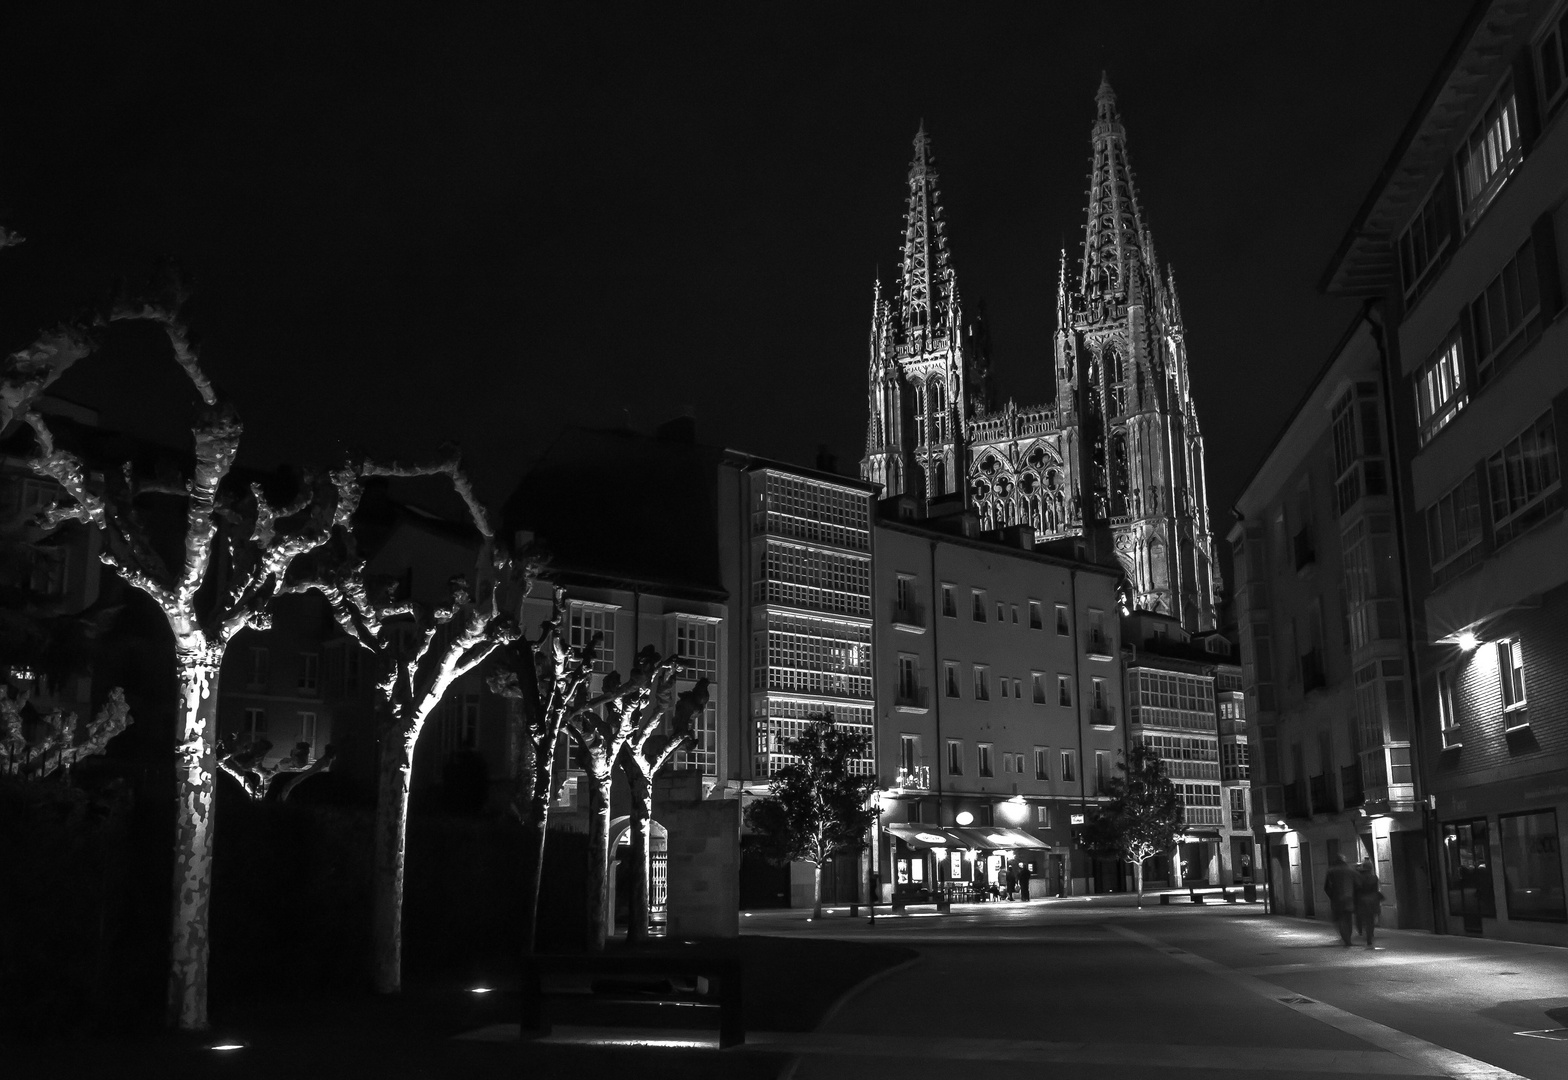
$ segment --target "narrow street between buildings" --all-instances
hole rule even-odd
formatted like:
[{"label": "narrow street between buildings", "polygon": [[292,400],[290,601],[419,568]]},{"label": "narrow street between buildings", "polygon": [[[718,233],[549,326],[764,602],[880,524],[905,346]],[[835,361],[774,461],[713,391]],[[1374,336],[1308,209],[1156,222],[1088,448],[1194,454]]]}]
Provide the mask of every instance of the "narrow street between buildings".
[{"label": "narrow street between buildings", "polygon": [[801,912],[755,912],[743,919],[747,932],[878,939],[915,948],[920,957],[867,982],[847,996],[816,1031],[805,1035],[758,1032],[751,1045],[796,1053],[798,1080],[865,1076],[950,1077],[967,1062],[975,1067],[1107,1080],[1162,1074],[1289,1077],[1413,1076],[1548,1080],[1568,1074],[1568,953],[1557,948],[1380,929],[1375,948],[1344,947],[1328,923],[1264,916],[1259,905],[1133,907],[1127,897],[957,906],[948,914],[921,911],[869,921],[841,909],[814,923]]}]

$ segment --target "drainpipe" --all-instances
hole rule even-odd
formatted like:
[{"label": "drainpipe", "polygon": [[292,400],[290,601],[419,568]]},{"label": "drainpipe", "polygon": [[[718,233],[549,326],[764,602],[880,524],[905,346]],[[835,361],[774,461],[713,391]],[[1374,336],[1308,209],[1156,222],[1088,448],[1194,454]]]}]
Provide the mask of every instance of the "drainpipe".
[{"label": "drainpipe", "polygon": [[[945,750],[941,730],[940,705],[945,687],[937,687],[933,677],[932,707],[935,726],[936,752],[935,789],[938,823],[939,828],[943,814],[943,787],[942,772]],[[931,579],[930,584],[931,602],[930,606],[934,665],[942,664],[938,638],[939,621],[937,567],[937,541],[933,539],[929,541]],[[949,912],[951,907],[945,893],[937,888],[937,908],[939,912]],[[932,886],[940,886],[940,879],[934,877]]]},{"label": "drainpipe", "polygon": [[[1077,725],[1079,750],[1078,773],[1080,815],[1087,824],[1086,776],[1087,764],[1084,758],[1085,752],[1081,675],[1081,644],[1077,633],[1076,566],[1069,566],[1074,672],[1074,703]],[[1068,892],[1071,896],[1070,858],[1069,854]],[[1092,861],[1086,881],[1092,879]],[[1091,887],[1086,884],[1086,892]]]},{"label": "drainpipe", "polygon": [[1422,719],[1418,661],[1415,645],[1416,622],[1410,576],[1402,476],[1396,449],[1398,441],[1393,404],[1393,384],[1386,338],[1386,328],[1381,318],[1373,318],[1373,310],[1380,302],[1372,298],[1364,305],[1362,315],[1367,322],[1378,352],[1384,419],[1387,428],[1396,539],[1400,554],[1399,565],[1400,581],[1406,625],[1405,648],[1411,691],[1409,695],[1412,753],[1421,803],[1420,808],[1428,866],[1427,876],[1430,895],[1432,929],[1434,933],[1446,933],[1444,898],[1440,881],[1442,866],[1438,845],[1438,821],[1429,786],[1426,733]]}]

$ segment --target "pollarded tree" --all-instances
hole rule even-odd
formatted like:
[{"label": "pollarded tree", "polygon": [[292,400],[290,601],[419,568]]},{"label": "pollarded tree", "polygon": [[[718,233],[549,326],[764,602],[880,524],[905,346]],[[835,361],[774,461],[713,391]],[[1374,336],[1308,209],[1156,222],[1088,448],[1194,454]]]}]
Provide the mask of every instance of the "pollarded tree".
[{"label": "pollarded tree", "polygon": [[838,854],[862,850],[875,813],[869,802],[877,782],[873,775],[856,775],[852,762],[866,755],[868,738],[839,728],[829,714],[811,717],[799,736],[790,742],[789,751],[796,759],[780,768],[770,781],[769,796],[753,803],[746,812],[747,822],[774,856],[813,865],[814,918],[822,918],[821,871]]},{"label": "pollarded tree", "polygon": [[79,742],[76,737],[78,722],[77,713],[55,709],[40,719],[45,732],[41,739],[30,741],[24,735],[23,710],[27,703],[27,694],[20,692],[14,694],[0,685],[0,718],[5,732],[0,737],[0,776],[27,779],[43,779],[62,769],[69,769],[83,759],[102,753],[109,742],[133,722],[122,689],[112,688],[105,703],[92,722],[86,725]]},{"label": "pollarded tree", "polygon": [[690,748],[695,738],[694,722],[709,702],[708,678],[701,678],[689,691],[677,693],[675,688],[680,674],[680,661],[659,667],[650,686],[636,702],[632,733],[622,749],[619,763],[631,794],[630,833],[631,872],[627,942],[632,945],[645,939],[649,929],[650,901],[649,894],[651,829],[653,818],[653,779],[679,751]]},{"label": "pollarded tree", "polygon": [[[381,710],[377,808],[374,829],[372,932],[373,936],[372,981],[377,993],[397,993],[401,986],[401,938],[408,807],[415,748],[426,723],[454,683],[481,665],[497,648],[520,637],[512,611],[538,570],[536,562],[514,558],[508,547],[496,537],[487,508],[479,501],[455,451],[430,464],[380,463],[368,460],[350,464],[339,476],[346,513],[340,516],[336,557],[320,557],[311,572],[286,585],[289,592],[319,591],[327,600],[338,624],[359,647],[372,655]],[[447,602],[434,608],[401,595],[393,582],[370,579],[350,524],[366,477],[432,477],[445,476],[464,503],[479,541],[472,575],[451,578]]]},{"label": "pollarded tree", "polygon": [[1166,774],[1163,760],[1153,751],[1141,743],[1135,743],[1128,758],[1118,765],[1119,776],[1109,777],[1102,791],[1110,800],[1097,808],[1085,829],[1084,842],[1091,850],[1115,855],[1133,866],[1139,908],[1141,904],[1144,863],[1153,856],[1172,851],[1184,826],[1183,808],[1174,784]]},{"label": "pollarded tree", "polygon": [[[70,520],[99,529],[103,538],[102,562],[155,603],[173,632],[179,698],[175,746],[177,806],[168,1012],[170,1024],[191,1031],[208,1027],[207,986],[219,675],[227,645],[242,628],[269,626],[268,606],[295,559],[326,541],[338,510],[337,489],[325,476],[308,472],[296,495],[284,505],[272,505],[257,484],[239,493],[225,487],[243,433],[238,414],[203,372],[198,344],[180,311],[185,295],[176,285],[160,300],[116,303],[105,313],[44,332],[28,347],[8,357],[0,384],[0,432],[18,418],[32,428],[36,446],[31,468],[57,485],[56,501],[41,513],[38,523],[47,530]],[[71,366],[94,351],[106,326],[123,321],[148,322],[161,329],[200,401],[193,432],[193,466],[183,482],[138,478],[130,467],[104,470],[102,483],[75,454],[57,447],[48,423],[35,407],[40,396]],[[167,566],[142,517],[143,506],[173,499],[184,522],[178,566]]]},{"label": "pollarded tree", "polygon": [[329,771],[335,759],[335,748],[329,744],[322,755],[312,759],[310,742],[299,742],[289,754],[275,761],[266,760],[273,744],[264,738],[239,739],[233,735],[219,745],[218,766],[239,783],[246,794],[255,801],[264,801],[275,794],[276,801],[283,802],[303,780],[322,772]]}]

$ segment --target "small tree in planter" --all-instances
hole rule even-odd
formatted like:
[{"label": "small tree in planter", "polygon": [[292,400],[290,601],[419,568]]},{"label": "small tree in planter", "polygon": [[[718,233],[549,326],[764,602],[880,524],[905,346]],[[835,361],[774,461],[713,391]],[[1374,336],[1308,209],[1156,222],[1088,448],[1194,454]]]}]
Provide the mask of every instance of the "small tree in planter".
[{"label": "small tree in planter", "polygon": [[856,776],[851,764],[866,753],[867,737],[837,728],[830,714],[811,717],[799,736],[788,745],[796,760],[780,768],[770,782],[769,796],[753,803],[746,812],[746,821],[774,857],[813,864],[813,919],[822,917],[821,868],[839,854],[862,850],[875,812],[868,803],[877,783],[873,775]]},{"label": "small tree in planter", "polygon": [[1091,850],[1121,858],[1132,865],[1140,909],[1144,864],[1149,858],[1172,850],[1184,826],[1183,809],[1174,784],[1166,774],[1164,761],[1154,752],[1139,742],[1118,769],[1122,775],[1107,779],[1103,792],[1111,798],[1096,809],[1085,831],[1084,841]]}]

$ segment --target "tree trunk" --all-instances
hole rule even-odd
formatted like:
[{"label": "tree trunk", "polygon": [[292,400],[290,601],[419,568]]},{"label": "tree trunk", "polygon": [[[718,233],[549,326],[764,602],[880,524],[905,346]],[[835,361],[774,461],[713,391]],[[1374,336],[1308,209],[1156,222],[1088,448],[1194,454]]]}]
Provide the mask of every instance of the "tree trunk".
[{"label": "tree trunk", "polygon": [[623,768],[631,790],[630,851],[630,885],[627,945],[642,943],[648,937],[650,913],[650,856],[652,813],[652,787],[648,777],[644,776],[638,768]]},{"label": "tree trunk", "polygon": [[395,721],[383,733],[380,751],[378,794],[374,827],[373,898],[372,921],[372,981],[375,992],[383,994],[398,993],[401,986],[401,923],[406,847],[406,834],[413,755],[414,738],[407,735],[402,724]]},{"label": "tree trunk", "polygon": [[1135,886],[1137,894],[1137,907],[1141,910],[1142,904],[1143,878],[1144,865],[1142,859],[1136,859],[1134,862],[1134,868]]},{"label": "tree trunk", "polygon": [[176,669],[180,687],[176,754],[177,814],[174,854],[174,882],[170,966],[168,988],[168,1024],[186,1032],[208,1029],[208,984],[210,901],[216,780],[217,709],[221,650],[205,648],[179,651]]},{"label": "tree trunk", "polygon": [[539,904],[545,855],[548,824],[552,802],[548,760],[546,755],[543,768],[535,767],[531,788],[528,793],[528,812],[524,822],[525,891],[522,916],[522,944],[524,955],[533,955],[537,950],[537,935]]},{"label": "tree trunk", "polygon": [[821,891],[822,879],[822,867],[820,863],[813,862],[813,896],[814,900],[813,919],[820,921],[823,916],[823,908]]},{"label": "tree trunk", "polygon": [[593,953],[604,952],[609,934],[609,853],[608,840],[612,773],[607,769],[602,776],[590,775],[588,826],[589,837],[586,898],[588,918],[588,950]]}]

